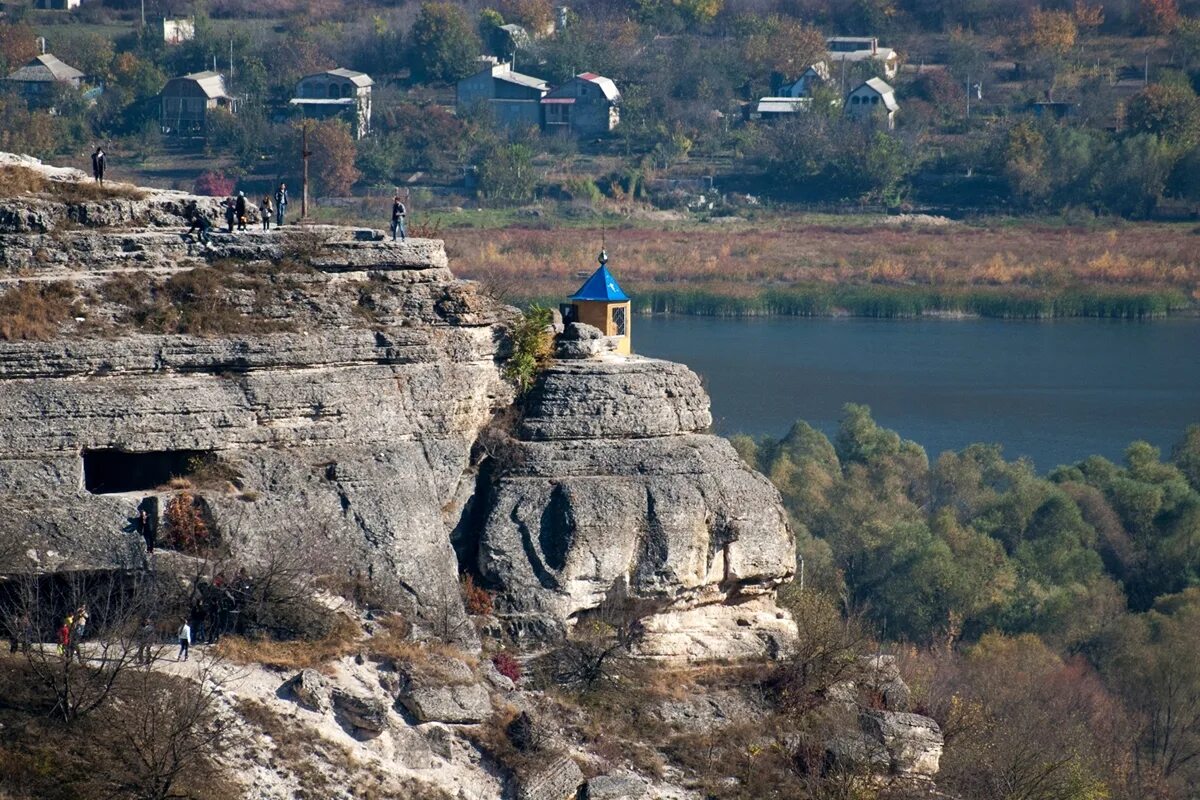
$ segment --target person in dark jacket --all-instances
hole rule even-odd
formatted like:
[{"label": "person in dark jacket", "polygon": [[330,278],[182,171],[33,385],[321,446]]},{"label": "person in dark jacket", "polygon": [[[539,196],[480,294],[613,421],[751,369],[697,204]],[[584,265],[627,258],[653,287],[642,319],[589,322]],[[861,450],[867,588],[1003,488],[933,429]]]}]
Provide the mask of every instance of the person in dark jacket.
[{"label": "person in dark jacket", "polygon": [[284,224],[285,214],[288,201],[288,195],[287,188],[285,183],[281,183],[275,193],[274,200],[275,198],[276,225],[281,226]]},{"label": "person in dark jacket", "polygon": [[397,193],[393,200],[391,229],[394,242],[397,238],[397,233],[401,239],[406,239],[406,227],[405,223],[406,215],[406,207]]},{"label": "person in dark jacket", "polygon": [[[138,506],[137,529],[145,541],[148,553],[152,554],[156,548],[158,520],[158,502],[156,497],[145,497]],[[207,241],[206,235],[202,229],[202,241]]]},{"label": "person in dark jacket", "polygon": [[98,145],[91,156],[94,180],[103,186],[104,182],[104,175],[106,164],[106,155]]},{"label": "person in dark jacket", "polygon": [[234,226],[236,217],[236,204],[234,198],[230,197],[225,200],[224,207],[224,215],[228,230],[228,233],[232,234],[234,230]]},{"label": "person in dark jacket", "polygon": [[235,204],[236,217],[239,231],[246,231],[247,202],[244,193],[239,191]]}]

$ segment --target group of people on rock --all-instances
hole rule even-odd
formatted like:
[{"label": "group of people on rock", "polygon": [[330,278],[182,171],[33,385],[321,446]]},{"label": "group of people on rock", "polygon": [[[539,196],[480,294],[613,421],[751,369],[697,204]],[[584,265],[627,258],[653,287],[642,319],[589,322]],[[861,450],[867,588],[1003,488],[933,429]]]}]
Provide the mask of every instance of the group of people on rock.
[{"label": "group of people on rock", "polygon": [[[264,195],[258,205],[258,210],[263,231],[269,231],[273,217],[277,227],[284,224],[289,200],[286,183],[281,183],[273,196],[269,193]],[[244,192],[239,191],[237,195],[228,197],[223,201],[221,206],[228,233],[232,234],[235,228],[240,231],[247,230],[249,203]],[[209,233],[215,225],[193,200],[188,206],[187,215],[190,225],[187,234],[196,233],[200,242],[207,245],[209,241]]]}]

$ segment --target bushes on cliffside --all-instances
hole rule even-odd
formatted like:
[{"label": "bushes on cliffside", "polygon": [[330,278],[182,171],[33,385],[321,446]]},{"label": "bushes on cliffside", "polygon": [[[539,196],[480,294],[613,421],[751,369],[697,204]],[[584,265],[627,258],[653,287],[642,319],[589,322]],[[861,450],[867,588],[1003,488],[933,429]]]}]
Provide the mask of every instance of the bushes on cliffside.
[{"label": "bushes on cliffside", "polygon": [[550,309],[534,303],[523,314],[521,318],[510,329],[512,350],[504,369],[504,376],[515,383],[522,394],[532,387],[542,363],[549,357],[553,339],[547,330],[552,318]]}]

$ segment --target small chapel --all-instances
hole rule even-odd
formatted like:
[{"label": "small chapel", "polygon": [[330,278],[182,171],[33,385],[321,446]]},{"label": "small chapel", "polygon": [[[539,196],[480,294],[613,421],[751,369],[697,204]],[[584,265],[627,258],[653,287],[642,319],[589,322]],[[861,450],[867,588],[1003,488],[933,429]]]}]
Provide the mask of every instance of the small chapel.
[{"label": "small chapel", "polygon": [[577,322],[591,325],[599,329],[604,336],[619,337],[616,352],[627,355],[631,354],[631,302],[607,267],[608,256],[606,250],[601,250],[598,259],[599,267],[569,299],[569,303],[562,304],[560,308],[564,323]]}]

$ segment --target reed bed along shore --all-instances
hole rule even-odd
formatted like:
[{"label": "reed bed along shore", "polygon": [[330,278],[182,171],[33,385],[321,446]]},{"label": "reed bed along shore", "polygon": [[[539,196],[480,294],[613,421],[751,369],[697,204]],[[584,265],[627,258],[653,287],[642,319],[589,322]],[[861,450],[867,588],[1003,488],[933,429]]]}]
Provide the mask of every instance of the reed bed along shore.
[{"label": "reed bed along shore", "polygon": [[725,226],[696,224],[685,229],[557,230],[518,228],[452,231],[447,242],[456,274],[483,281],[514,301],[560,300],[593,268],[602,237],[609,250],[610,267],[633,297],[636,311],[720,315],[782,315],[815,316],[845,314],[879,317],[902,317],[941,313],[1013,318],[1078,317],[1144,318],[1194,312],[1200,307],[1200,237],[1191,225],[1129,224],[1111,228],[1080,228],[1014,224],[982,226],[956,223],[912,227],[876,224],[808,225],[782,220]]}]

